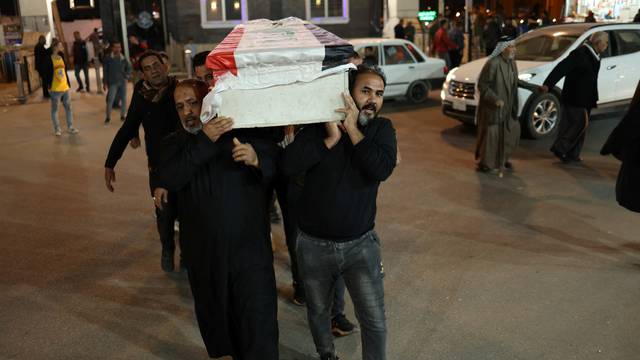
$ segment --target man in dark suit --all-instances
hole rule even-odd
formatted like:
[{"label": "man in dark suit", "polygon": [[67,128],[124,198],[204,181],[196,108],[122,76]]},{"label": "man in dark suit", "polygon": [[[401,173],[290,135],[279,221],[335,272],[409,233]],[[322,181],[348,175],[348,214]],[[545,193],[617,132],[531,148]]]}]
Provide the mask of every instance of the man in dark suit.
[{"label": "man in dark suit", "polygon": [[566,77],[562,91],[562,112],[560,125],[556,139],[550,150],[556,156],[565,163],[580,161],[580,154],[585,138],[591,110],[597,106],[598,96],[598,74],[600,67],[600,55],[607,49],[609,41],[607,32],[597,32],[592,34],[588,41],[574,50],[554,68],[545,81],[540,90],[545,92],[552,88],[561,78]]}]

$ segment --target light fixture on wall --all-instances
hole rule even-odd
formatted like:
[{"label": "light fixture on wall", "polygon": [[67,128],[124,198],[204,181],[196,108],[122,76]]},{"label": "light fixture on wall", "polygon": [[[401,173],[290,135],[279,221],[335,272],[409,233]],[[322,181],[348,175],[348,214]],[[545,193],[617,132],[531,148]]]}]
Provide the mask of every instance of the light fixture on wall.
[{"label": "light fixture on wall", "polygon": [[316,0],[315,3],[316,6],[319,7],[322,5],[322,0]]},{"label": "light fixture on wall", "polygon": [[213,0],[210,5],[211,11],[216,12],[217,12],[218,4],[217,5],[217,0]]},{"label": "light fixture on wall", "polygon": [[[94,0],[86,0],[82,1],[70,0],[69,5],[70,8],[75,10],[76,9],[84,9],[95,8],[95,4]],[[77,1],[80,4],[76,4]]]},{"label": "light fixture on wall", "polygon": [[239,1],[235,1],[233,7],[234,5],[234,9],[236,10],[239,10],[240,8],[240,3]]}]

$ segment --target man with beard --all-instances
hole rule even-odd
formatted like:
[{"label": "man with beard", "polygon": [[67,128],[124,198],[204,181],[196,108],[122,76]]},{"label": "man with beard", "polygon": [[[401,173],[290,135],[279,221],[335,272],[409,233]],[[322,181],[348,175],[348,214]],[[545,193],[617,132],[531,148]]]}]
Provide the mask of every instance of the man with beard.
[{"label": "man with beard", "polygon": [[591,110],[597,106],[598,96],[598,78],[601,56],[608,48],[609,36],[606,32],[597,32],[592,34],[588,41],[574,50],[551,71],[541,88],[544,93],[550,90],[560,79],[565,78],[561,95],[562,101],[562,109],[561,120],[556,139],[550,151],[564,163],[581,162],[580,155],[585,138]]},{"label": "man with beard", "polygon": [[518,79],[518,72],[515,59],[516,50],[514,38],[505,35],[499,41],[480,73],[478,83],[480,98],[477,113],[477,121],[478,127],[475,157],[478,162],[477,171],[497,173],[501,176],[504,167],[512,171],[513,167],[509,158],[517,147],[520,136],[520,124],[518,120],[518,86],[527,88],[533,91],[538,88]]},{"label": "man with beard", "polygon": [[179,130],[163,141],[163,154],[160,167],[160,184],[171,191],[177,192],[180,215],[182,246],[187,267],[199,328],[209,356],[213,358],[230,355],[236,360],[278,360],[277,298],[267,210],[267,189],[274,174],[277,146],[268,129],[232,130],[232,119],[220,117],[201,126],[199,118],[203,99],[208,90],[206,83],[189,78],[179,83],[174,91],[175,105],[185,131]]},{"label": "man with beard", "polygon": [[209,51],[204,51],[196,54],[193,58],[193,64],[194,74],[197,79],[203,81],[208,85],[212,86],[213,74],[212,70],[206,67],[206,61]]},{"label": "man with beard", "polygon": [[377,116],[382,106],[386,79],[379,68],[361,65],[350,73],[350,94],[343,94],[346,107],[335,111],[345,114],[345,121],[307,126],[299,132],[293,143],[285,149],[282,164],[283,172],[288,175],[305,172],[305,183],[299,203],[299,233],[297,243],[298,263],[305,289],[309,323],[317,351],[322,359],[337,359],[331,331],[330,310],[336,279],[342,277],[352,298],[361,330],[363,360],[384,360],[386,356],[386,324],[384,308],[383,273],[379,239],[374,229],[377,193],[380,183],[388,178],[396,165],[397,145],[395,131],[390,120]]},{"label": "man with beard", "polygon": [[[116,180],[114,168],[130,141],[135,148],[139,145],[138,134],[140,125],[144,127],[146,152],[148,159],[150,189],[152,194],[157,186],[156,182],[157,170],[160,152],[161,140],[179,128],[179,119],[173,101],[173,93],[176,82],[175,78],[168,76],[166,67],[159,53],[148,51],[139,57],[139,62],[143,77],[134,87],[134,92],[126,118],[116,135],[111,145],[105,164],[105,181],[107,189],[114,192],[113,184]],[[161,267],[165,272],[173,272],[175,247],[174,234],[174,222],[177,217],[176,201],[174,194],[167,194],[168,204],[161,210],[156,208],[156,220],[162,246]]]}]

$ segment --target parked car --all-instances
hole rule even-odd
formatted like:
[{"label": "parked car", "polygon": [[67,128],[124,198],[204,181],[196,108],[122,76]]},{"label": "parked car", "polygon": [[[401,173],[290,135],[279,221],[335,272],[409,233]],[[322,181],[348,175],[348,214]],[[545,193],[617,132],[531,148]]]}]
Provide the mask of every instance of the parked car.
[{"label": "parked car", "polygon": [[443,60],[428,57],[415,45],[407,40],[378,38],[366,38],[362,39],[351,39],[350,41],[365,63],[377,65],[381,67],[387,77],[387,85],[385,91],[385,98],[405,97],[415,103],[422,103],[428,98],[428,94],[434,84],[441,84],[447,72],[446,64]]},{"label": "parked car", "polygon": [[[555,66],[573,50],[584,43],[594,32],[603,31],[609,35],[609,48],[602,56],[598,82],[599,98],[598,109],[594,109],[594,113],[606,111],[612,106],[617,106],[629,102],[640,79],[640,24],[609,24],[576,23],[550,26],[529,31],[516,39],[517,59],[519,78],[540,86]],[[441,92],[443,113],[468,124],[475,124],[475,112],[478,101],[477,78],[487,59],[483,58],[451,70],[447,76]],[[524,135],[533,138],[542,138],[553,134],[558,127],[560,119],[560,95],[564,79],[546,94],[534,92],[520,88],[518,92],[520,106],[518,112]]]}]

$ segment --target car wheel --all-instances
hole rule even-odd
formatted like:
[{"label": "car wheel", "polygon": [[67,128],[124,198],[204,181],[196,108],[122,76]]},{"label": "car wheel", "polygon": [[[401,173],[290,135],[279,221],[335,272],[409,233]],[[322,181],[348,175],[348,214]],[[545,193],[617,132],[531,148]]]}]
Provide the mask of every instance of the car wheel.
[{"label": "car wheel", "polygon": [[560,103],[557,96],[551,93],[537,95],[530,103],[523,119],[523,128],[527,137],[535,139],[540,139],[554,134],[558,127],[560,120]]},{"label": "car wheel", "polygon": [[414,81],[409,87],[407,93],[407,97],[411,102],[416,104],[421,103],[427,100],[430,89],[430,85],[424,81]]}]

